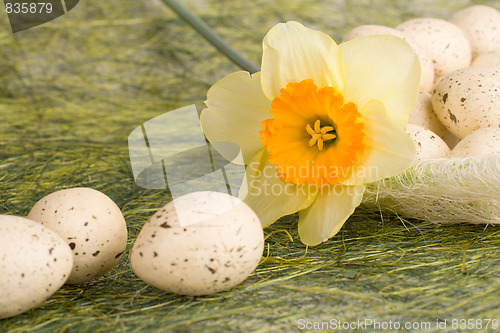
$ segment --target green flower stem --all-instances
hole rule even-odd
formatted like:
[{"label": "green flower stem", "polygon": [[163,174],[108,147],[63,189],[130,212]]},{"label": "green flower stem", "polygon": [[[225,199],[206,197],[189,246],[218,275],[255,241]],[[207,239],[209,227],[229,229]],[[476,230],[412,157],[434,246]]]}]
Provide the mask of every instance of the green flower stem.
[{"label": "green flower stem", "polygon": [[197,16],[192,13],[185,7],[175,0],[161,0],[169,7],[181,18],[194,28],[199,33],[211,44],[234,63],[244,70],[254,73],[259,71],[260,68],[244,57],[234,49],[227,43],[203,21]]}]

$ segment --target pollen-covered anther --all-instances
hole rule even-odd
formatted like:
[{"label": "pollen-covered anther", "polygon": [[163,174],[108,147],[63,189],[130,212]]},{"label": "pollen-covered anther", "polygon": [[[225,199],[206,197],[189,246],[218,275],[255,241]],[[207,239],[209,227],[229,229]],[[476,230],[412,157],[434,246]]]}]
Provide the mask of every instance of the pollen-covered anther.
[{"label": "pollen-covered anther", "polygon": [[325,126],[321,127],[321,123],[319,119],[314,123],[314,130],[309,123],[306,126],[306,130],[311,136],[309,143],[310,148],[316,144],[317,144],[319,152],[323,150],[324,143],[325,141],[334,140],[337,136],[333,133],[327,133],[335,130],[332,126]]}]

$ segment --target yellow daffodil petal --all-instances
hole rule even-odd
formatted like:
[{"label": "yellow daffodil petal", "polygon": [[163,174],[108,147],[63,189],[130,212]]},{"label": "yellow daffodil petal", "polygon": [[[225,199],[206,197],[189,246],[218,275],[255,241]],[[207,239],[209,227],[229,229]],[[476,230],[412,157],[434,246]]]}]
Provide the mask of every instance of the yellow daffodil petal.
[{"label": "yellow daffodil petal", "polygon": [[[210,142],[214,143],[219,142],[230,142],[238,145],[241,149],[244,161],[247,162],[257,153],[263,148],[259,134],[259,132],[262,128],[262,122],[272,116],[269,111],[271,103],[262,92],[260,76],[260,72],[256,73],[251,76],[248,72],[241,71],[230,74],[211,87],[207,94],[206,108],[202,111],[200,119],[203,131]],[[233,151],[229,152],[227,157],[222,149],[220,152],[224,157],[233,159]]]},{"label": "yellow daffodil petal", "polygon": [[308,207],[314,200],[315,196],[306,185],[301,186],[291,183],[284,184],[276,175],[276,166],[269,163],[268,159],[270,154],[265,150],[263,150],[255,155],[247,166],[245,178],[240,192],[239,197],[252,208],[259,218],[264,228],[268,226],[283,216],[291,214]]},{"label": "yellow daffodil petal", "polygon": [[347,185],[360,184],[377,181],[385,178],[394,176],[402,172],[409,167],[416,157],[416,149],[414,141],[405,131],[396,126],[389,118],[384,106],[380,101],[372,100],[366,104],[361,111],[365,134],[364,143],[366,148],[364,156],[360,158],[361,164],[356,167],[346,180],[340,182]]},{"label": "yellow daffodil petal", "polygon": [[419,58],[406,42],[398,37],[386,35],[374,35],[351,40],[340,45],[345,66],[346,76],[345,86],[342,92],[346,102],[353,102],[361,109],[368,102],[373,99],[381,101],[385,106],[390,119],[396,123],[399,128],[404,129],[409,119],[409,114],[412,109],[417,97],[421,70]]},{"label": "yellow daffodil petal", "polygon": [[319,244],[334,236],[340,229],[361,202],[365,188],[363,185],[351,186],[346,186],[339,184],[323,187],[318,195],[314,203],[306,209],[299,212],[299,223],[298,227],[300,239],[303,243],[311,246]]},{"label": "yellow daffodil petal", "polygon": [[345,77],[342,55],[337,44],[327,35],[319,31],[310,29],[297,22],[281,23],[273,27],[264,38],[263,45],[262,72],[262,85],[265,95],[271,100],[281,95],[279,90],[291,82],[299,82],[311,78],[319,88],[328,87],[334,87],[338,91],[342,91]]}]

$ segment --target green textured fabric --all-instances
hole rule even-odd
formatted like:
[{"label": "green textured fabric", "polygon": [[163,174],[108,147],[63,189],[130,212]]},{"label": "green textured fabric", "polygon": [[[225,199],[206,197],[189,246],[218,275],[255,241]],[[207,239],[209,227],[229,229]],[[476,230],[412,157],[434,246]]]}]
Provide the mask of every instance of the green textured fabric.
[{"label": "green textured fabric", "polygon": [[[191,104],[201,107],[209,87],[224,76],[238,69],[159,1],[110,0],[106,1],[82,1],[65,15],[39,27],[13,34],[5,14],[0,19],[0,213],[25,216],[38,199],[59,189],[80,186],[92,187],[110,196],[121,208],[128,225],[129,239],[126,253],[118,265],[102,278],[82,286],[66,286],[39,306],[21,315],[0,321],[0,332],[169,332],[292,332],[311,326],[315,321],[319,325],[370,320],[383,324],[394,323],[431,326],[429,331],[438,331],[437,323],[446,323],[447,331],[457,331],[452,328],[452,319],[500,319],[500,232],[498,227],[470,225],[439,226],[428,221],[409,220],[357,210],[335,237],[317,247],[307,248],[297,239],[297,215],[284,218],[267,229],[264,256],[256,271],[242,284],[227,292],[205,297],[186,297],[166,293],[147,285],[135,276],[129,265],[130,249],[142,225],[159,208],[171,199],[167,190],[144,190],[134,185],[128,154],[127,137],[133,129],[146,121],[167,111]],[[453,12],[477,2],[499,7],[498,1],[414,1],[380,0],[346,1],[287,0],[267,1],[191,0],[182,2],[203,19],[239,51],[256,64],[260,63],[262,38],[273,24],[293,19],[328,33],[338,42],[349,29],[365,23],[393,26],[415,17],[449,18]],[[373,325],[358,330],[368,332],[377,328]]]}]

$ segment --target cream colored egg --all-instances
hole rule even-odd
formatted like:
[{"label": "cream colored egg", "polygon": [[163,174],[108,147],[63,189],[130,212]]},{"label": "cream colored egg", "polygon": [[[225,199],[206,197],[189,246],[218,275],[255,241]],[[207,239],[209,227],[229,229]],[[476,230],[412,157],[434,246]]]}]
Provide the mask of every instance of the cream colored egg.
[{"label": "cream colored egg", "polygon": [[39,200],[30,211],[28,218],[32,219],[57,232],[68,244],[73,251],[74,259],[74,266],[70,276],[67,281],[68,284],[77,284],[89,281],[101,276],[109,271],[117,264],[126,248],[127,238],[127,230],[126,223],[118,206],[107,196],[101,192],[88,188],[71,188],[52,193]]},{"label": "cream colored egg", "polygon": [[399,37],[407,41],[408,43],[419,57],[421,65],[421,76],[419,86],[419,90],[430,92],[433,88],[434,76],[434,66],[431,59],[421,47],[410,38],[400,31],[383,25],[363,25],[355,28],[348,32],[344,39],[344,42],[357,38],[373,35],[385,34]]},{"label": "cream colored egg", "polygon": [[413,124],[408,124],[405,130],[414,140],[417,148],[417,160],[432,159],[443,158],[448,157],[450,153],[450,149],[446,143],[436,134],[429,130],[421,126]]},{"label": "cream colored egg", "polygon": [[143,226],[133,246],[131,253],[131,266],[136,275],[148,284],[169,292],[187,295],[206,295],[230,289],[245,280],[255,269],[261,258],[264,244],[263,231],[257,216],[247,205],[237,198],[226,194],[208,191],[201,191],[188,194],[175,199],[156,212]]},{"label": "cream colored egg", "polygon": [[471,65],[471,66],[475,66],[496,67],[500,67],[500,51],[493,51],[495,52],[483,53],[479,54],[473,61]]},{"label": "cream colored egg", "polygon": [[451,157],[462,157],[477,156],[500,155],[500,128],[481,128],[474,131],[461,140],[454,148],[451,153]]},{"label": "cream colored egg", "polygon": [[432,105],[431,96],[428,92],[420,91],[416,102],[410,114],[409,123],[421,126],[428,129],[439,136],[450,147],[452,147],[458,143],[458,139],[444,127],[444,126],[439,120],[434,112]]},{"label": "cream colored egg", "polygon": [[435,86],[446,76],[435,76],[434,78],[434,82],[433,86],[435,89]]},{"label": "cream colored egg", "polygon": [[40,304],[52,295],[65,283],[72,269],[73,261],[73,256],[70,249],[63,239],[56,233],[37,222],[21,217],[5,215],[0,215],[0,319],[11,317],[24,312]]},{"label": "cream colored egg", "polygon": [[459,27],[445,20],[434,18],[414,18],[399,25],[395,28],[410,38],[424,50],[434,63],[435,75],[437,77],[446,75],[456,70],[470,65],[471,61],[471,51],[468,39]]},{"label": "cream colored egg", "polygon": [[474,5],[461,10],[455,13],[449,20],[452,23],[461,28],[468,40],[471,46],[472,57],[474,58],[482,53],[487,53],[495,51],[500,51],[500,12],[494,8],[483,5]]},{"label": "cream colored egg", "polygon": [[434,110],[438,118],[450,132],[461,139],[473,131],[479,128],[490,127],[500,127],[500,69],[493,67],[467,67],[454,72],[442,79],[436,86],[432,98],[432,102]]}]

